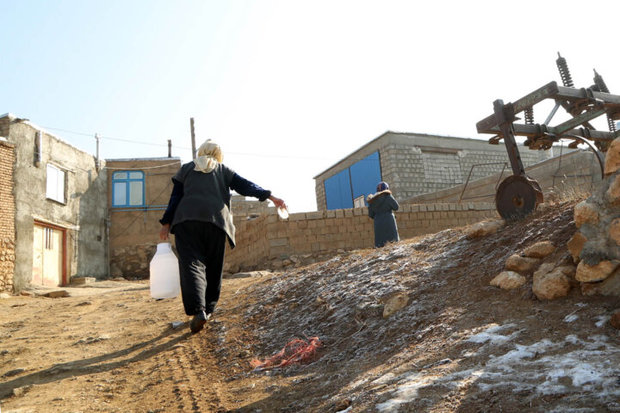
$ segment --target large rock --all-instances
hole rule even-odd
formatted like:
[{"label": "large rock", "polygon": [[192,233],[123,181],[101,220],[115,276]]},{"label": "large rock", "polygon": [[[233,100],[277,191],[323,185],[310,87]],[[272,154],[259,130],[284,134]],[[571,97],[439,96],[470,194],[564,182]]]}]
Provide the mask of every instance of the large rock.
[{"label": "large rock", "polygon": [[615,218],[610,224],[609,231],[609,235],[610,239],[614,241],[616,245],[620,245],[620,218]]},{"label": "large rock", "polygon": [[620,329],[620,310],[616,310],[612,316],[610,320],[610,323],[614,328],[619,329]]},{"label": "large rock", "polygon": [[549,241],[543,241],[534,244],[524,250],[523,255],[527,257],[534,258],[544,258],[549,255],[556,251],[556,247]]},{"label": "large rock", "polygon": [[590,203],[585,200],[577,204],[574,209],[574,219],[576,227],[579,228],[584,224],[587,223],[595,225],[599,222],[599,214],[598,210],[594,204]]},{"label": "large rock", "polygon": [[592,282],[605,280],[608,277],[617,269],[620,264],[620,262],[616,260],[604,260],[595,265],[589,265],[582,261],[578,264],[575,278],[577,281],[584,282]]},{"label": "large rock", "polygon": [[574,280],[576,272],[576,265],[572,265],[568,264],[570,265],[561,265],[557,267],[555,267],[570,279]]},{"label": "large rock", "polygon": [[466,231],[466,238],[471,239],[481,237],[493,234],[497,232],[504,224],[504,221],[500,220],[494,220],[492,221],[487,221],[479,222],[468,227]]},{"label": "large rock", "polygon": [[513,271],[504,271],[499,274],[492,280],[491,279],[490,285],[499,287],[500,288],[508,290],[517,288],[521,286],[526,283],[526,278],[518,273]]},{"label": "large rock", "polygon": [[389,317],[403,308],[408,304],[409,298],[407,294],[401,292],[394,295],[386,300],[383,311],[383,317],[387,318]]},{"label": "large rock", "polygon": [[612,178],[608,189],[605,194],[606,201],[613,205],[617,205],[620,204],[620,175],[618,175]]},{"label": "large rock", "polygon": [[557,267],[550,272],[538,270],[534,273],[532,289],[533,292],[539,300],[550,300],[566,296],[570,290],[570,282],[563,268]]},{"label": "large rock", "polygon": [[617,138],[613,141],[612,141],[607,151],[605,159],[604,172],[606,176],[608,176],[620,170],[620,138]]},{"label": "large rock", "polygon": [[568,250],[573,258],[573,262],[578,263],[580,259],[580,254],[584,246],[587,241],[587,239],[582,233],[578,231],[571,238],[568,242],[567,245]]},{"label": "large rock", "polygon": [[508,258],[505,264],[505,269],[509,271],[514,271],[520,273],[527,273],[533,271],[538,265],[541,259],[535,258],[525,257],[515,254]]},{"label": "large rock", "polygon": [[620,270],[618,270],[601,282],[583,283],[581,284],[581,288],[582,294],[588,296],[595,295],[616,296],[620,297]]}]

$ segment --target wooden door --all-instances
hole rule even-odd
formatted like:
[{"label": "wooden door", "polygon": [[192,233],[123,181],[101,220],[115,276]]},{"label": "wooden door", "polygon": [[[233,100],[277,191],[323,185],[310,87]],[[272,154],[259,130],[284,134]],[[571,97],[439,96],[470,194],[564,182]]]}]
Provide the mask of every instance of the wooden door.
[{"label": "wooden door", "polygon": [[63,285],[64,230],[48,226],[40,225],[35,224],[33,235],[33,279],[32,283],[36,285],[55,286]]},{"label": "wooden door", "polygon": [[34,225],[33,242],[33,259],[32,280],[32,284],[37,285],[43,285],[43,252],[44,240],[44,228],[38,225]]}]

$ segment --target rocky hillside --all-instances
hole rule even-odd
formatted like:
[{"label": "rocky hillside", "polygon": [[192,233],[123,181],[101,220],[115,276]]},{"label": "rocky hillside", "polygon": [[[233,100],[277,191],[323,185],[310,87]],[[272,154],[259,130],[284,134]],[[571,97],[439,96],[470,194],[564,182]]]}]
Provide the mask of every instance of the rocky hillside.
[{"label": "rocky hillside", "polygon": [[[383,249],[359,251],[339,256],[325,262],[284,274],[267,283],[255,285],[249,295],[258,298],[258,304],[246,310],[246,323],[257,328],[256,354],[265,356],[276,353],[291,337],[318,336],[323,344],[314,363],[308,366],[282,368],[268,373],[293,377],[291,385],[242,411],[269,411],[269,406],[286,404],[288,411],[547,411],[620,411],[620,347],[618,331],[610,325],[610,318],[618,305],[618,297],[584,296],[575,277],[575,268],[563,275],[569,284],[564,297],[551,300],[541,299],[533,292],[534,272],[542,266],[550,271],[559,266],[570,267],[573,259],[565,246],[576,230],[573,220],[573,202],[545,208],[525,220],[504,225],[489,225],[492,230],[475,232],[475,228],[447,230],[431,236],[402,242]],[[520,267],[523,283],[505,290],[489,284],[497,275],[506,271],[506,263],[533,245],[553,245],[554,249],[525,269]]]}]

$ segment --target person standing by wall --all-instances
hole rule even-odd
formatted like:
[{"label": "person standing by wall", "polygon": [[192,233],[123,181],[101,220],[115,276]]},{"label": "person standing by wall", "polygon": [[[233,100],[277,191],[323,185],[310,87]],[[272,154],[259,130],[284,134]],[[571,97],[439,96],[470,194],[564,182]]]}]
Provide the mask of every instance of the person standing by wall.
[{"label": "person standing by wall", "polygon": [[383,247],[386,243],[399,241],[399,235],[396,220],[393,211],[399,210],[399,205],[390,192],[388,184],[384,182],[380,182],[377,186],[377,192],[367,197],[369,215],[374,221],[374,235],[376,248]]},{"label": "person standing by wall", "polygon": [[286,208],[285,202],[259,186],[243,178],[222,163],[223,157],[220,146],[208,139],[199,147],[196,159],[183,165],[172,179],[173,189],[168,206],[160,222],[162,225],[159,236],[162,241],[169,240],[169,233],[175,234],[175,243],[179,260],[182,299],[186,314],[193,317],[190,323],[190,331],[195,334],[201,330],[214,311],[220,295],[226,239],[233,249],[235,245],[235,233],[230,202],[231,198],[230,189],[234,190],[241,195],[255,197],[262,201],[269,199],[278,207]]}]

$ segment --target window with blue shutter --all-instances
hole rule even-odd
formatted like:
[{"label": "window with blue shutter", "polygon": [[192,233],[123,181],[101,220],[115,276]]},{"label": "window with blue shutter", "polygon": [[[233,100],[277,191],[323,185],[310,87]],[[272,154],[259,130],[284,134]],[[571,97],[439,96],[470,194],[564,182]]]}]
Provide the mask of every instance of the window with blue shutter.
[{"label": "window with blue shutter", "polygon": [[140,171],[115,171],[112,176],[112,207],[139,207],[145,205],[145,195],[144,172]]}]

